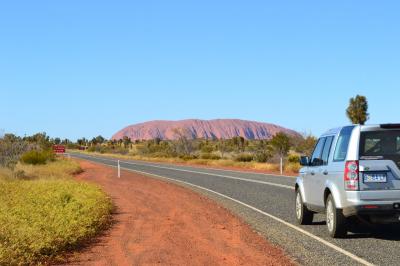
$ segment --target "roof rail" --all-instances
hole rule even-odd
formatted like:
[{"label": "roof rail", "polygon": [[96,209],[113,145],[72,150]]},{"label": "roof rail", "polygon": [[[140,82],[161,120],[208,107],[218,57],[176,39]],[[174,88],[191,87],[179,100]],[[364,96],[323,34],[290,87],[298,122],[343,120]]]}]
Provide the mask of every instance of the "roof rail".
[{"label": "roof rail", "polygon": [[400,124],[381,124],[380,127],[384,129],[394,129],[399,128],[400,130]]}]

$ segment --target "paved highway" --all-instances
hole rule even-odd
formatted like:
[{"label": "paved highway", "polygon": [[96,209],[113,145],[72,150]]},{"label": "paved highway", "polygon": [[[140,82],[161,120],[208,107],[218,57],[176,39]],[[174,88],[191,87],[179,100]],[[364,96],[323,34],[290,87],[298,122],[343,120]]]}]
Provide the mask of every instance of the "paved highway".
[{"label": "paved highway", "polygon": [[[250,224],[270,241],[284,248],[286,252],[301,264],[308,265],[400,265],[400,227],[381,226],[373,230],[360,226],[356,226],[346,239],[331,239],[327,233],[323,215],[317,215],[312,226],[298,226],[295,221],[294,214],[294,189],[295,179],[291,177],[278,176],[244,172],[222,170],[137,161],[120,160],[121,169],[128,171],[134,171],[189,187],[218,201],[226,207],[240,216]],[[83,159],[115,167],[117,166],[117,160],[112,158],[90,156],[85,154],[71,153],[72,157]]]}]

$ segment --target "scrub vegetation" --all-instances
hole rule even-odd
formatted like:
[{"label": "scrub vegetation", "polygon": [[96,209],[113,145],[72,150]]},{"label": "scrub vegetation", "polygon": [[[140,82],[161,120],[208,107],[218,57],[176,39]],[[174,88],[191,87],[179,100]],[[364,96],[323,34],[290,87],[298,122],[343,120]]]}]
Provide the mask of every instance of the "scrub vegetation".
[{"label": "scrub vegetation", "polygon": [[95,153],[122,158],[152,161],[175,163],[195,164],[200,165],[242,168],[275,172],[279,171],[279,164],[281,156],[284,161],[284,169],[286,173],[291,174],[295,173],[300,169],[299,158],[300,154],[310,155],[317,139],[311,135],[292,137],[279,133],[270,140],[247,140],[241,137],[237,137],[230,139],[190,139],[190,134],[186,134],[181,130],[177,130],[177,140],[164,140],[158,139],[142,141],[132,141],[126,137],[120,140],[107,140],[100,136],[89,140],[83,138],[78,140],[75,146],[70,146],[70,148],[84,147],[85,151],[91,153]]},{"label": "scrub vegetation", "polygon": [[45,134],[38,134],[36,139],[21,138],[11,135],[7,135],[0,139],[0,265],[20,265],[45,264],[51,261],[62,261],[64,252],[72,250],[91,238],[108,225],[112,208],[111,201],[100,188],[94,185],[73,180],[73,175],[82,171],[78,163],[72,160],[58,158],[50,151],[51,141]]}]

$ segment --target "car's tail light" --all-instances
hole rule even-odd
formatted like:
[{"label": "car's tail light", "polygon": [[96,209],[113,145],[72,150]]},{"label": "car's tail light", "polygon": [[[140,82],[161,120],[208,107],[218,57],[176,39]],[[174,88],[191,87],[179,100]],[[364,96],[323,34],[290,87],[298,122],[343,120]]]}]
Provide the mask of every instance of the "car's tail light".
[{"label": "car's tail light", "polygon": [[359,162],[357,161],[347,161],[345,165],[344,178],[345,189],[348,190],[354,191],[359,190]]}]

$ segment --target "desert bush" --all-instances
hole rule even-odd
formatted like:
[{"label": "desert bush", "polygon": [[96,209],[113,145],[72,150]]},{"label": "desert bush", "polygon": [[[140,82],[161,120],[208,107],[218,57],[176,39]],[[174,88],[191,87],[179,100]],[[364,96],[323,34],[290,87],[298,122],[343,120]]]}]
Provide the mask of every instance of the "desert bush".
[{"label": "desert bush", "polygon": [[86,150],[89,152],[96,152],[96,146],[91,146]]},{"label": "desert bush", "polygon": [[284,171],[295,173],[299,172],[299,171],[301,167],[299,163],[297,162],[295,163],[290,163],[286,164],[284,168],[286,170]]},{"label": "desert bush", "polygon": [[125,155],[129,153],[129,149],[128,148],[120,147],[116,147],[109,149],[110,148],[106,148],[106,149],[101,151],[101,153],[105,153],[109,152],[114,154],[118,154]]},{"label": "desert bush", "polygon": [[205,154],[209,154],[213,152],[215,149],[215,148],[212,141],[207,140],[205,141],[201,141],[198,146],[198,148],[201,152]]},{"label": "desert bush", "polygon": [[19,161],[22,154],[30,149],[32,147],[27,142],[22,140],[21,138],[11,134],[7,134],[2,138],[0,140],[0,166],[5,167],[12,169],[17,163]]},{"label": "desert bush", "polygon": [[287,159],[289,163],[299,163],[300,161],[300,156],[296,154],[290,154]]},{"label": "desert bush", "polygon": [[289,151],[291,146],[290,139],[285,133],[279,132],[281,133],[277,133],[270,141],[270,145],[272,146],[276,153],[280,157],[286,157],[286,156]]},{"label": "desert bush", "polygon": [[95,146],[91,146],[86,150],[89,152],[96,152],[104,154],[105,153],[111,152],[111,149],[107,147],[100,145],[93,145]]},{"label": "desert bush", "polygon": [[177,128],[173,130],[176,140],[172,142],[171,143],[175,152],[181,156],[186,156],[190,157],[195,150],[194,139],[193,141],[193,136],[190,130],[182,128]]},{"label": "desert bush", "polygon": [[35,180],[17,180],[12,177],[13,172],[6,168],[0,168],[0,265],[35,265],[48,264],[50,259],[58,258],[61,253],[77,246],[91,237],[108,224],[110,213],[112,209],[112,202],[97,186],[72,180],[70,175],[80,170],[79,164],[73,160],[60,159],[43,165],[17,164],[14,172],[22,171],[30,178],[35,177]]},{"label": "desert bush", "polygon": [[186,161],[193,160],[199,158],[195,155],[182,155],[180,156],[179,157],[179,158]]},{"label": "desert bush", "polygon": [[59,158],[53,162],[48,163],[44,165],[35,165],[19,163],[16,166],[14,172],[19,172],[17,171],[23,172],[23,176],[28,179],[70,179],[72,174],[73,175],[83,172],[81,167],[80,167],[79,163],[73,160],[63,159]]},{"label": "desert bush", "polygon": [[221,158],[222,157],[216,154],[208,153],[202,153],[200,156],[201,159],[212,160],[220,160]]},{"label": "desert bush", "polygon": [[94,146],[90,146],[87,150],[89,152],[95,152],[103,154],[106,153],[118,154],[125,155],[129,153],[129,149],[127,148],[122,147],[118,146],[118,147],[113,146],[109,147],[110,146],[96,145],[92,145]]},{"label": "desert bush", "polygon": [[22,140],[30,144],[37,145],[37,147],[44,150],[51,149],[53,143],[50,140],[49,136],[44,132],[40,133],[37,133],[31,136],[24,136]]},{"label": "desert bush", "polygon": [[254,159],[256,162],[263,163],[267,162],[271,159],[272,155],[270,152],[259,151],[254,154]]},{"label": "desert bush", "polygon": [[317,141],[317,138],[311,135],[305,135],[304,137],[298,138],[293,148],[297,152],[303,154],[307,156],[311,156],[311,154],[314,148]]},{"label": "desert bush", "polygon": [[160,152],[156,152],[152,154],[152,157],[159,158],[168,158],[172,156],[168,153],[164,151],[158,151]]},{"label": "desert bush", "polygon": [[14,181],[2,182],[0,188],[0,265],[30,265],[39,263],[55,257],[59,253],[70,249],[94,234],[106,224],[111,208],[111,202],[100,189],[92,185],[72,181],[50,180],[42,180],[38,181]]},{"label": "desert bush", "polygon": [[250,162],[254,159],[253,155],[245,153],[241,153],[234,157],[234,160],[238,162]]},{"label": "desert bush", "polygon": [[50,161],[54,161],[55,157],[55,155],[52,151],[48,150],[40,151],[34,150],[30,150],[32,151],[25,152],[21,157],[21,162],[25,163],[26,164],[38,165],[39,164],[46,164],[46,162]]}]

